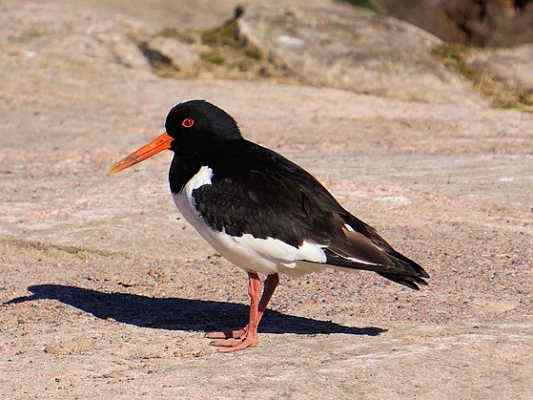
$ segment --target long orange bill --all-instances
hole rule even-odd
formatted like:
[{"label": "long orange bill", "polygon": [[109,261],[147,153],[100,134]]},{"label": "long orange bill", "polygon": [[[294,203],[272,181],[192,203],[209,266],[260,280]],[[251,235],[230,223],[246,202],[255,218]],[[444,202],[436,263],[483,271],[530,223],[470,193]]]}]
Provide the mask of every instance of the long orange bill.
[{"label": "long orange bill", "polygon": [[109,171],[107,175],[111,175],[132,166],[159,153],[164,150],[169,149],[173,138],[167,134],[164,133],[157,137],[149,143],[138,149],[123,159],[114,164]]}]

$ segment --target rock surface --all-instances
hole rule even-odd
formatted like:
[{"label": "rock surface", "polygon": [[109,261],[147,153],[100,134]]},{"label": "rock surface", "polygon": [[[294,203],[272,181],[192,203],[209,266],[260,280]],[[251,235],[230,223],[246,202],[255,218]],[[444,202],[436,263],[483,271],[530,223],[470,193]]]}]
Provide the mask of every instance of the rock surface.
[{"label": "rock surface", "polygon": [[500,81],[504,82],[509,86],[522,93],[526,100],[533,104],[533,44],[526,44],[519,46],[510,48],[488,49],[479,50],[471,52],[467,60],[470,65],[478,70],[485,71],[496,77]]},{"label": "rock surface", "polygon": [[156,51],[165,57],[168,57],[173,65],[179,70],[190,70],[196,68],[200,60],[199,56],[193,50],[190,46],[183,42],[169,37],[156,36],[147,43],[147,48],[152,51]]},{"label": "rock surface", "polygon": [[311,84],[351,90],[361,93],[382,96],[411,101],[423,101],[436,103],[459,102],[470,104],[482,104],[483,100],[472,88],[470,83],[447,69],[431,54],[432,49],[442,42],[435,37],[407,23],[351,7],[325,3],[314,7],[272,4],[251,6],[239,21],[242,34],[263,49],[267,49],[270,55],[284,63],[295,73]]},{"label": "rock surface", "polygon": [[[84,398],[107,399],[233,399],[237,397],[312,399],[502,399],[530,399],[533,349],[532,260],[533,115],[492,109],[481,104],[423,103],[359,94],[337,89],[278,84],[270,81],[178,80],[157,78],[137,54],[136,39],[162,29],[150,19],[119,11],[109,12],[118,2],[85,2],[82,8],[65,1],[24,2],[9,0],[0,3],[0,185],[0,399]],[[315,174],[349,210],[378,229],[394,246],[423,264],[432,276],[429,287],[419,292],[408,291],[370,274],[321,273],[293,281],[284,277],[265,321],[259,346],[237,355],[216,355],[202,336],[204,330],[240,325],[246,314],[245,275],[215,254],[184,221],[172,205],[166,181],[169,153],[111,178],[105,175],[112,162],[160,132],[167,109],[177,101],[204,97],[233,113],[247,137],[283,153]],[[116,47],[125,46],[128,57],[113,56]]]}]

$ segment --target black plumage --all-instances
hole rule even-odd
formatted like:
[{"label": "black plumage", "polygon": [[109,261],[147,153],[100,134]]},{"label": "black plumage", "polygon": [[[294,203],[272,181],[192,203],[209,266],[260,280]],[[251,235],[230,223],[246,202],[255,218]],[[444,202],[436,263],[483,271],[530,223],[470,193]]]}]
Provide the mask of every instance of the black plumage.
[{"label": "black plumage", "polygon": [[[213,172],[211,184],[201,186],[192,192],[197,210],[206,224],[215,230],[233,236],[249,234],[258,239],[276,238],[297,248],[305,241],[322,245],[327,258],[327,264],[344,268],[375,271],[385,278],[417,290],[429,276],[418,264],[394,250],[374,229],[345,210],[327,190],[311,175],[294,163],[273,151],[243,139],[235,121],[224,111],[204,101],[193,101],[175,106],[168,115],[166,125],[167,132],[174,138],[172,149],[175,153],[169,175],[171,191],[176,194],[203,166],[208,166]],[[196,121],[193,127],[181,127],[179,122],[191,117]]]}]

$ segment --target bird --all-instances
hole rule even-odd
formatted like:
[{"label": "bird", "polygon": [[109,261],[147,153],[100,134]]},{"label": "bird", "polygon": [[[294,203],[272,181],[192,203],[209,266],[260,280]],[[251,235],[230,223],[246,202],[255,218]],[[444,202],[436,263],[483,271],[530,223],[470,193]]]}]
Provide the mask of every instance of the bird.
[{"label": "bird", "polygon": [[108,174],[114,174],[168,149],[174,153],[169,172],[170,191],[176,206],[183,216],[212,247],[231,263],[245,271],[248,277],[249,313],[247,325],[239,329],[206,333],[207,338],[214,339],[209,343],[222,352],[238,351],[258,345],[258,325],[279,282],[279,274],[297,276],[330,268],[353,272],[362,270],[374,272],[389,280],[416,290],[422,285],[427,285],[428,274],[419,264],[398,252],[370,226],[347,211],[316,178],[299,166],[276,152],[244,138],[236,121],[227,112],[205,100],[190,100],[175,105],[168,113],[165,123],[165,131],[148,143],[113,165]]}]

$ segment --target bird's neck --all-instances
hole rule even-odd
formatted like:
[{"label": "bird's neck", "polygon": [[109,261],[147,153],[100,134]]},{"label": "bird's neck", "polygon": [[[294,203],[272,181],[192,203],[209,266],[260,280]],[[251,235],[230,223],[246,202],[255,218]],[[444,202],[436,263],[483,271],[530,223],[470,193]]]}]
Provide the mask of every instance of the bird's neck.
[{"label": "bird's neck", "polygon": [[187,183],[203,166],[207,166],[211,168],[222,168],[223,170],[234,165],[236,160],[241,157],[250,143],[243,139],[238,140],[221,143],[211,143],[205,148],[206,150],[199,152],[194,150],[189,152],[175,151],[169,173],[170,188],[172,193],[179,193]]},{"label": "bird's neck", "polygon": [[171,192],[175,194],[180,192],[187,183],[199,170],[203,166],[200,158],[192,156],[183,155],[175,152],[169,172],[169,180]]}]

